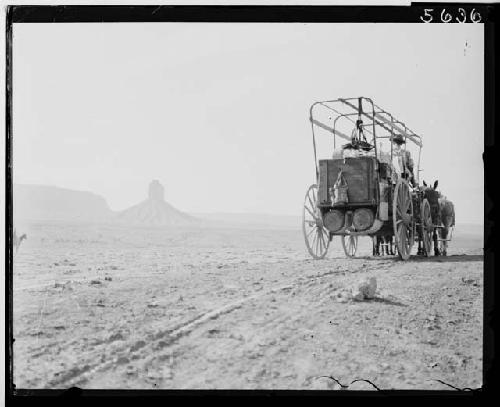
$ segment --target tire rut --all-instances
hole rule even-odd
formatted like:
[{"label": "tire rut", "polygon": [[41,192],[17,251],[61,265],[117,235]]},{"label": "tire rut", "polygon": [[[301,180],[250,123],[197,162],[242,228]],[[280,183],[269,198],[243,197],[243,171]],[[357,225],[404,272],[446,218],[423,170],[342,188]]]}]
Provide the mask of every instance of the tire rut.
[{"label": "tire rut", "polygon": [[[53,388],[69,387],[89,381],[90,376],[99,371],[103,372],[121,364],[123,359],[136,359],[141,357],[138,353],[150,349],[149,355],[157,353],[157,349],[163,349],[171,345],[204,323],[218,318],[240,308],[246,303],[280,291],[294,289],[309,285],[313,280],[331,275],[342,275],[346,273],[352,274],[365,271],[365,266],[360,266],[353,270],[345,268],[307,275],[291,279],[287,284],[282,284],[245,297],[178,323],[164,330],[160,330],[132,343],[128,343],[114,350],[114,355],[103,362],[104,356],[98,357],[99,352],[94,350],[91,354],[96,357],[87,357],[87,361],[101,359],[96,364],[82,362],[82,367],[72,367],[64,374],[46,383],[46,387]],[[108,340],[105,344],[112,342]]]}]

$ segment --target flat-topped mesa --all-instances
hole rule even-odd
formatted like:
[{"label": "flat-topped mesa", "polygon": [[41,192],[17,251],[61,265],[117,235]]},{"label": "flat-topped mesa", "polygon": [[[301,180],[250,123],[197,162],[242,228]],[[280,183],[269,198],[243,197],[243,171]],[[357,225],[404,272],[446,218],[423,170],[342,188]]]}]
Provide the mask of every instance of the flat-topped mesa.
[{"label": "flat-topped mesa", "polygon": [[165,201],[164,196],[164,188],[160,183],[158,180],[153,180],[149,185],[148,193],[149,197],[149,200],[160,201]]}]

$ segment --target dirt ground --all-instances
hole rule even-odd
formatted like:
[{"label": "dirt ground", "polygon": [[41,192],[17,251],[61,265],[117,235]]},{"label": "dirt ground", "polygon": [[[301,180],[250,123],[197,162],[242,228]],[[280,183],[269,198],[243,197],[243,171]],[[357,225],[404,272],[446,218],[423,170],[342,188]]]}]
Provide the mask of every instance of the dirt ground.
[{"label": "dirt ground", "polygon": [[[76,386],[83,388],[188,389],[341,389],[334,380],[320,376],[331,376],[346,386],[356,379],[367,379],[381,389],[451,389],[439,380],[460,388],[482,386],[483,256],[483,238],[456,231],[447,257],[413,257],[405,263],[394,257],[371,258],[371,240],[361,240],[357,258],[347,260],[338,241],[334,239],[325,260],[316,261],[308,257],[300,230],[240,230],[234,229],[174,230],[48,223],[32,223],[23,227],[28,236],[14,258],[14,382],[18,388],[65,388]],[[376,277],[378,287],[376,298],[371,300],[339,302],[335,294],[366,277]],[[356,382],[348,388],[354,390],[373,390],[368,382]]]}]

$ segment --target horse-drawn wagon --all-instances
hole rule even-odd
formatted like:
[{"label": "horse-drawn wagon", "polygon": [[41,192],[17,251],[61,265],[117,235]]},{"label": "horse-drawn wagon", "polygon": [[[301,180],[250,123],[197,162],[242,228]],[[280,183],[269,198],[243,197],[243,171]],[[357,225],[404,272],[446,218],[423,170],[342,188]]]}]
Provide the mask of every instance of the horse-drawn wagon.
[{"label": "horse-drawn wagon", "polygon": [[[419,187],[420,158],[422,146],[422,138],[388,112],[375,105],[370,98],[360,97],[317,102],[310,107],[316,175],[316,183],[310,186],[306,194],[303,210],[303,231],[307,249],[313,258],[320,259],[324,257],[334,236],[340,236],[345,254],[350,257],[356,256],[359,236],[368,236],[373,239],[373,255],[397,253],[402,260],[409,259],[414,243],[418,243],[418,254],[429,256],[434,242],[435,249],[449,240],[448,230],[445,237],[440,231],[443,227],[436,215],[438,202],[435,188]],[[330,158],[318,159],[317,154],[318,149],[316,135],[319,131],[329,133],[327,149],[331,154]],[[339,147],[337,138],[350,142]],[[418,158],[416,165],[412,158],[411,149]]]}]

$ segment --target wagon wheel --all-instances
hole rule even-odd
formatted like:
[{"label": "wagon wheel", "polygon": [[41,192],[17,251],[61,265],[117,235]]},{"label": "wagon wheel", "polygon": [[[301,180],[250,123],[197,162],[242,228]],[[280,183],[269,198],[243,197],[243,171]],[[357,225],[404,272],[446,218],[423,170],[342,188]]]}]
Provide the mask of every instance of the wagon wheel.
[{"label": "wagon wheel", "polygon": [[393,202],[393,223],[396,247],[397,247],[399,257],[403,260],[409,259],[414,241],[413,203],[411,194],[407,180],[400,179],[397,183],[395,188]]},{"label": "wagon wheel", "polygon": [[325,257],[330,242],[328,230],[324,227],[320,210],[316,207],[317,201],[317,196],[318,188],[316,184],[310,186],[306,194],[303,209],[303,232],[307,249],[314,259],[321,259]]},{"label": "wagon wheel", "polygon": [[423,247],[424,251],[423,253],[426,257],[430,256],[431,252],[432,240],[433,230],[434,230],[432,221],[430,205],[427,199],[424,199],[422,202],[420,214],[420,230]]},{"label": "wagon wheel", "polygon": [[346,255],[346,256],[350,257],[354,257],[356,253],[358,245],[358,236],[347,235],[343,235],[341,238],[343,248]]}]

